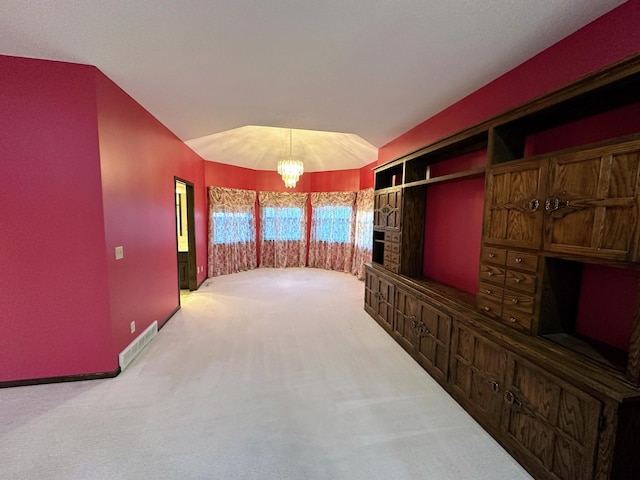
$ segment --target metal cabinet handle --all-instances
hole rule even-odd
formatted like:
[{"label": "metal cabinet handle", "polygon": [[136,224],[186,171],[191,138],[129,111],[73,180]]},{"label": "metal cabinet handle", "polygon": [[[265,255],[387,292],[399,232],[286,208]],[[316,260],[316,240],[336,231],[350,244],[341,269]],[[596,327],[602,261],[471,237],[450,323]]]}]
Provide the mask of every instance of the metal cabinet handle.
[{"label": "metal cabinet handle", "polygon": [[500,390],[499,383],[495,381],[489,380],[490,386],[491,384],[492,391],[498,393]]},{"label": "metal cabinet handle", "polygon": [[504,401],[510,405],[515,405],[519,407],[523,406],[522,405],[522,404],[515,396],[511,391],[507,390],[504,395]]},{"label": "metal cabinet handle", "polygon": [[489,255],[487,255],[491,258],[494,258],[495,257],[495,253],[489,253]]},{"label": "metal cabinet handle", "polygon": [[515,304],[517,304],[519,302],[518,299],[514,298],[513,300],[512,298],[512,303]]},{"label": "metal cabinet handle", "polygon": [[522,263],[523,259],[519,257],[515,259],[516,263]]},{"label": "metal cabinet handle", "polygon": [[532,199],[527,205],[526,203],[526,208],[527,208],[532,212],[536,212],[538,209],[540,205],[540,203],[538,199]]},{"label": "metal cabinet handle", "polygon": [[511,323],[516,323],[517,321],[518,320],[514,317],[511,317],[510,320]]},{"label": "metal cabinet handle", "polygon": [[486,306],[482,308],[484,309],[484,310],[488,312],[490,311],[490,307]]},{"label": "metal cabinet handle", "polygon": [[521,279],[519,278],[515,278],[514,281],[517,285],[518,284],[521,282]]},{"label": "metal cabinet handle", "polygon": [[570,206],[570,202],[567,200],[561,200],[555,197],[550,197],[545,200],[545,210],[548,212],[552,212],[557,210],[561,208],[565,208]]},{"label": "metal cabinet handle", "polygon": [[490,295],[492,292],[489,288],[488,290],[487,288],[486,293]]},{"label": "metal cabinet handle", "polygon": [[488,272],[487,273],[488,276],[493,276],[493,272],[490,271]]}]

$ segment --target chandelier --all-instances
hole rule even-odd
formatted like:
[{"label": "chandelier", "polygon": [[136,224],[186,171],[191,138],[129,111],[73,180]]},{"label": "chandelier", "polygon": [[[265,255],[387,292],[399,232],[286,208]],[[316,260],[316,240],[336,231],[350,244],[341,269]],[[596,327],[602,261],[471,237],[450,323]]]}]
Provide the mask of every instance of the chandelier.
[{"label": "chandelier", "polygon": [[303,161],[293,159],[291,154],[292,136],[292,130],[290,129],[289,157],[278,161],[277,171],[282,177],[286,188],[294,188],[304,170]]}]

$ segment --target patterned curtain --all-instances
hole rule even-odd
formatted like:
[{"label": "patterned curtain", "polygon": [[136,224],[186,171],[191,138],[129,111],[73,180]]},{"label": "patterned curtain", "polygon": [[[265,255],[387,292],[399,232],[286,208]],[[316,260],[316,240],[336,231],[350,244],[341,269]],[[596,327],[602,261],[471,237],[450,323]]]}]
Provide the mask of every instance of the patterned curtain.
[{"label": "patterned curtain", "polygon": [[365,274],[364,265],[372,260],[373,215],[374,197],[374,192],[373,188],[358,191],[356,202],[355,237],[355,246],[352,264],[351,271],[359,280],[364,280]]},{"label": "patterned curtain", "polygon": [[312,214],[311,235],[309,249],[309,266],[346,272],[351,272],[354,246],[354,205],[357,195],[353,192],[322,192],[324,193],[311,193]]},{"label": "patterned curtain", "polygon": [[257,262],[255,207],[256,191],[251,191],[217,187],[209,187],[209,234],[208,273],[209,277],[238,272],[256,268]]},{"label": "patterned curtain", "polygon": [[306,263],[306,249],[307,245],[306,236],[306,207],[308,194],[301,193],[259,192],[261,236],[261,267],[304,267]]}]

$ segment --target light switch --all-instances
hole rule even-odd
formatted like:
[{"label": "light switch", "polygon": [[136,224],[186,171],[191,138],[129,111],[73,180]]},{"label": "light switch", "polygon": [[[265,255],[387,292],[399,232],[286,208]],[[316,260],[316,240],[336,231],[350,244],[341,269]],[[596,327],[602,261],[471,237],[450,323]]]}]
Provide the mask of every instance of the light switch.
[{"label": "light switch", "polygon": [[122,259],[124,257],[123,246],[118,246],[116,247],[115,248],[115,259],[118,260]]}]

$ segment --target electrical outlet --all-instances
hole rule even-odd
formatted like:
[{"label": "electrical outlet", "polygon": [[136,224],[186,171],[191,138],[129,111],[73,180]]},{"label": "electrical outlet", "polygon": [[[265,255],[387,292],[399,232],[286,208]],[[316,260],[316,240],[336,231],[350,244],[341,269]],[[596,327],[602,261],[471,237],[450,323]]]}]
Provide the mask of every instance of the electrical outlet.
[{"label": "electrical outlet", "polygon": [[131,333],[134,333],[136,329],[135,321],[131,321],[133,322],[130,322],[130,329]]},{"label": "electrical outlet", "polygon": [[122,259],[124,257],[123,246],[118,246],[116,247],[115,248],[115,259],[118,260]]}]

